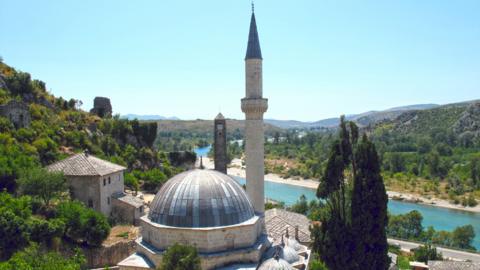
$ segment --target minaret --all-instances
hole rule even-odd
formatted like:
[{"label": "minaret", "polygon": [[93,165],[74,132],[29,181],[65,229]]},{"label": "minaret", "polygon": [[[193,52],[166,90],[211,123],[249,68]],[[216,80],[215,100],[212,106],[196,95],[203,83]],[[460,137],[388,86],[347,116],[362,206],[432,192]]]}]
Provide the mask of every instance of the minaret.
[{"label": "minaret", "polygon": [[223,115],[220,112],[216,117],[214,121],[214,164],[215,170],[219,171],[226,174],[227,172],[227,148],[226,125],[226,121]]},{"label": "minaret", "polygon": [[241,100],[241,107],[246,116],[245,127],[245,135],[246,145],[245,149],[246,157],[246,190],[257,214],[264,215],[264,141],[263,114],[267,111],[268,105],[268,100],[262,97],[262,58],[254,11],[252,5],[252,12],[247,50],[245,60],[246,86],[246,97]]}]

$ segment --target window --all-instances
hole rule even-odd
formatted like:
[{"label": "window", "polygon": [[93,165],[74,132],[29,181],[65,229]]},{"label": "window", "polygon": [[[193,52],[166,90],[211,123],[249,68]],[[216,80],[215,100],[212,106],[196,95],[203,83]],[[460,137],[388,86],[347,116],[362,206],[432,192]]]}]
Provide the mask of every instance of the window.
[{"label": "window", "polygon": [[92,208],[93,208],[93,203],[92,199],[88,199],[88,206]]},{"label": "window", "polygon": [[104,177],[103,182],[104,187],[106,184],[106,179]]},{"label": "window", "polygon": [[107,197],[107,203],[109,206],[110,202],[110,197]]},{"label": "window", "polygon": [[111,182],[111,178],[109,176],[108,178],[108,184],[112,183]]},{"label": "window", "polygon": [[140,206],[139,211],[141,213],[143,213],[143,206]]}]

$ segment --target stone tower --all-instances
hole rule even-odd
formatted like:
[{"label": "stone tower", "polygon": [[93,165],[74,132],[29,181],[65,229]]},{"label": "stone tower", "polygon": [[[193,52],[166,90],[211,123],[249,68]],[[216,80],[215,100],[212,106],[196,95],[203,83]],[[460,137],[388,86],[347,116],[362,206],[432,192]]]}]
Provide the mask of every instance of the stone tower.
[{"label": "stone tower", "polygon": [[226,121],[223,115],[220,112],[216,117],[214,121],[214,162],[215,170],[227,174],[227,146],[226,125]]},{"label": "stone tower", "polygon": [[268,105],[268,100],[262,97],[262,58],[259,40],[254,12],[252,11],[247,50],[245,59],[246,87],[246,97],[241,100],[241,107],[246,116],[245,127],[245,136],[246,144],[245,148],[246,158],[246,190],[257,214],[264,215],[264,141],[263,114],[267,111]]}]

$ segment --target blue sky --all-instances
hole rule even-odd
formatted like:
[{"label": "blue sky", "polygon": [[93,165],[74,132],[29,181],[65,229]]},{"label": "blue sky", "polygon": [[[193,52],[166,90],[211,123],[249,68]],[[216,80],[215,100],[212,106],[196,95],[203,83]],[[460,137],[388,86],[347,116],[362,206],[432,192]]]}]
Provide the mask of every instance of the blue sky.
[{"label": "blue sky", "polygon": [[[93,0],[71,1],[48,1],[0,0],[0,54],[5,62],[46,82],[48,88],[57,96],[78,98],[84,102],[84,109],[89,109],[95,96],[111,97],[114,113],[174,115],[184,119],[213,118],[220,109],[227,117],[241,119],[240,100],[244,95],[244,61],[250,16],[250,1],[231,0],[191,1],[107,1]],[[256,0],[255,8],[264,62],[264,94],[269,100],[269,108],[265,118],[313,120],[403,105],[423,103],[447,103],[480,98],[480,0],[409,0],[379,1],[299,0],[294,1]]]}]

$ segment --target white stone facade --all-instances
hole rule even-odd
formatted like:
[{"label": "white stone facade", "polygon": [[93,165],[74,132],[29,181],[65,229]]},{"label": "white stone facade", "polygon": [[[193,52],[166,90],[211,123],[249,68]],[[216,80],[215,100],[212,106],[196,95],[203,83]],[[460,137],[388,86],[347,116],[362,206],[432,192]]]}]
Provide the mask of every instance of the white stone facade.
[{"label": "white stone facade", "polygon": [[234,249],[249,247],[254,245],[261,233],[261,226],[260,218],[256,216],[245,222],[236,225],[217,227],[195,228],[187,228],[166,226],[151,221],[147,216],[140,217],[140,224],[142,228],[142,234],[143,240],[158,249],[164,250],[176,243],[194,245],[200,253],[210,253]]},{"label": "white stone facade", "polygon": [[241,102],[242,111],[246,114],[245,131],[246,146],[245,150],[246,156],[246,190],[255,210],[258,214],[263,215],[265,199],[264,198],[264,138],[263,115],[268,110],[268,100],[262,97],[263,88],[262,83],[262,59],[246,59],[246,97]]}]

